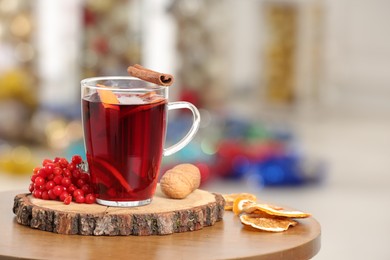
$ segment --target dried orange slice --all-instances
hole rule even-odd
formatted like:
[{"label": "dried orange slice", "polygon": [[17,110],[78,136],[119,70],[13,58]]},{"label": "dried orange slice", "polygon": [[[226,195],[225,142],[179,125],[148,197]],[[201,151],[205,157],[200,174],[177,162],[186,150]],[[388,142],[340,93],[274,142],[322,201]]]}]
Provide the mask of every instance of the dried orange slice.
[{"label": "dried orange slice", "polygon": [[254,201],[256,201],[256,196],[252,194],[248,193],[233,193],[231,194],[227,194],[223,195],[223,196],[225,200],[225,205],[224,209],[228,211],[230,211],[233,209],[233,205],[234,201],[237,197],[241,197]]},{"label": "dried orange slice", "polygon": [[270,218],[258,217],[250,215],[241,215],[240,218],[241,222],[245,225],[247,225],[260,230],[275,232],[281,232],[287,230],[290,226],[294,226],[298,223],[296,221],[286,218],[280,219],[282,218]]},{"label": "dried orange slice", "polygon": [[[101,89],[97,89],[97,91],[102,102],[104,107],[106,108],[112,106],[106,106],[108,105],[115,104],[119,104],[120,103],[117,97],[111,90]],[[102,86],[104,85],[100,85],[98,86]]]},{"label": "dried orange slice", "polygon": [[264,213],[268,214],[272,216],[280,217],[293,218],[306,218],[311,216],[311,214],[295,210],[290,210],[278,209],[277,207],[266,204],[247,203],[242,205],[242,207],[241,212],[250,213],[264,214]]},{"label": "dried orange slice", "polygon": [[234,200],[233,207],[233,211],[235,215],[238,215],[245,211],[246,209],[252,207],[250,206],[256,205],[256,202],[252,200],[250,200],[244,197],[239,196]]}]

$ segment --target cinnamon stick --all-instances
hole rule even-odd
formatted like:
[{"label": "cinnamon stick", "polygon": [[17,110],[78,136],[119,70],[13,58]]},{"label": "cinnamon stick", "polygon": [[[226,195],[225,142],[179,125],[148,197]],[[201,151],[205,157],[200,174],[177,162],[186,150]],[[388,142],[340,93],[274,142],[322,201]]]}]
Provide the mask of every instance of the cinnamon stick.
[{"label": "cinnamon stick", "polygon": [[163,86],[168,86],[172,85],[174,81],[174,77],[172,75],[158,72],[145,68],[138,64],[131,66],[128,67],[127,70],[129,74],[130,75],[155,84]]}]

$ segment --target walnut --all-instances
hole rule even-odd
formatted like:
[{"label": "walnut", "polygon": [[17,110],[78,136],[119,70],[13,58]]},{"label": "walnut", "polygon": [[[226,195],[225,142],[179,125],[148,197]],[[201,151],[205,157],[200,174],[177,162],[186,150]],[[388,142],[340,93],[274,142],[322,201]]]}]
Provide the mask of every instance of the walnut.
[{"label": "walnut", "polygon": [[160,186],[163,193],[170,198],[177,199],[182,199],[186,197],[195,190],[199,187],[200,183],[201,177],[199,169],[195,166],[191,164],[180,164],[167,171],[163,176],[160,181]]}]

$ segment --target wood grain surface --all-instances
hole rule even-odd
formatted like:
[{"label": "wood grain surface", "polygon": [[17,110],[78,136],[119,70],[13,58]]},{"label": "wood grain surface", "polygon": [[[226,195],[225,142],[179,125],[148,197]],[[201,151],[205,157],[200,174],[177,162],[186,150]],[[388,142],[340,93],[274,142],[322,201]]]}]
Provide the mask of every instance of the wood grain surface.
[{"label": "wood grain surface", "polygon": [[0,259],[10,259],[17,258],[42,259],[184,259],[309,259],[319,252],[320,246],[320,239],[321,231],[319,223],[312,217],[307,219],[299,220],[299,224],[282,233],[271,233],[246,230],[234,214],[226,211],[223,220],[210,227],[206,227],[198,231],[179,233],[163,236],[97,236],[65,235],[42,231],[18,224],[12,211],[14,198],[20,191],[0,192],[0,228],[1,232],[0,247]]}]

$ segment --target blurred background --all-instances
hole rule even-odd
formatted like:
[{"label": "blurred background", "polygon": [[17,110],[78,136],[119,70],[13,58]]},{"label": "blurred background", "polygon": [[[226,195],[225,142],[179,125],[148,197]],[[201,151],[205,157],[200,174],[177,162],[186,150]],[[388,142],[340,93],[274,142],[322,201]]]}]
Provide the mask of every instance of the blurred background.
[{"label": "blurred background", "polygon": [[[322,249],[315,259],[390,259],[388,245],[390,182],[390,101],[390,33],[388,29],[390,2],[385,0],[277,0],[249,0],[245,1],[221,0],[66,0],[0,0],[0,190],[27,190],[32,169],[44,159],[84,153],[80,114],[80,79],[93,76],[126,75],[127,66],[137,63],[154,70],[175,74],[176,82],[171,88],[170,99],[191,101],[201,110],[201,128],[194,141],[174,156],[164,158],[163,170],[182,162],[192,162],[200,168],[202,176],[202,188],[220,193],[252,192],[262,200],[311,212],[322,226]],[[167,143],[174,143],[188,131],[191,120],[185,112],[170,116]]]}]

